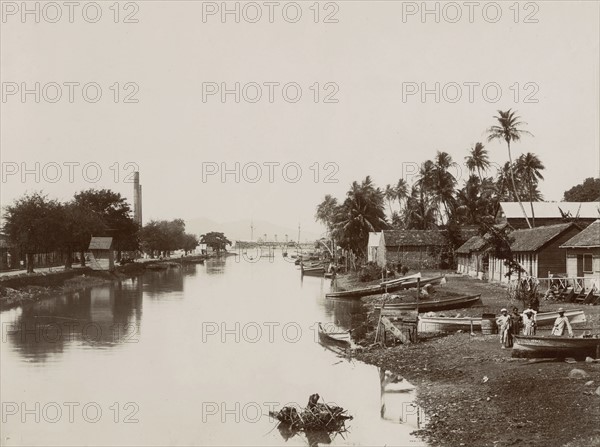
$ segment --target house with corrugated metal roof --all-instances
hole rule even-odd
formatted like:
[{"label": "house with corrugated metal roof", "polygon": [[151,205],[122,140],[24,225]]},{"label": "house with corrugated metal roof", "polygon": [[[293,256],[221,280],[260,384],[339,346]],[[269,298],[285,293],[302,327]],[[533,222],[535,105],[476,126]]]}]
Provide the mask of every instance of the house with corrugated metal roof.
[{"label": "house with corrugated metal roof", "polygon": [[600,220],[597,220],[560,246],[566,250],[566,267],[567,275],[572,278],[583,278],[586,290],[595,286],[598,291],[600,288]]},{"label": "house with corrugated metal roof", "polygon": [[[528,218],[531,224],[535,220],[535,227],[558,224],[570,220],[576,221],[582,227],[588,226],[600,217],[599,202],[534,202],[531,204],[527,202],[523,202],[523,207]],[[528,228],[523,212],[518,202],[500,202],[500,210],[499,221],[507,223],[515,229],[524,229]],[[531,206],[533,206],[533,215],[532,213]]]},{"label": "house with corrugated metal roof", "polygon": [[[530,229],[519,229],[508,234],[511,240],[510,247],[515,261],[519,263],[529,277],[546,278],[558,274],[565,275],[567,271],[566,254],[566,248],[560,247],[582,230],[576,223],[562,223],[553,225],[542,226]],[[489,271],[488,275],[490,280],[500,282],[508,282],[511,278],[506,277],[507,268],[504,264],[504,260],[489,256]]]}]

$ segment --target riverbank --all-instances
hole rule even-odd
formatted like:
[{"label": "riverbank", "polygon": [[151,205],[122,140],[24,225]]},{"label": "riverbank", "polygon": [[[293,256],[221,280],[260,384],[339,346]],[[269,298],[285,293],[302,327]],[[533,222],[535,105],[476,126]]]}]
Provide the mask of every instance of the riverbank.
[{"label": "riverbank", "polygon": [[[439,336],[422,336],[418,344],[384,348],[373,344],[375,324],[372,319],[366,338],[361,344],[367,347],[354,353],[356,359],[396,372],[418,387],[418,402],[425,410],[430,420],[429,425],[415,433],[433,446],[566,446],[570,447],[600,445],[600,430],[597,426],[600,414],[600,362],[578,362],[572,365],[566,362],[512,359],[510,349],[502,349],[497,335],[470,334],[462,332]],[[482,304],[471,308],[437,313],[447,315],[477,316],[490,312],[497,314],[500,308],[517,306],[522,310],[523,304],[510,302],[505,287],[470,278],[448,275],[446,284],[435,288],[434,295],[481,294]],[[584,309],[588,321],[579,326],[600,330],[600,306],[587,306],[541,301],[540,311],[552,311],[559,307]],[[381,297],[362,299],[369,310]],[[340,278],[348,288],[356,281],[351,278]],[[426,272],[423,277],[435,276],[438,272]],[[580,374],[583,378],[569,378],[570,374]],[[576,368],[584,373],[571,373]]]}]

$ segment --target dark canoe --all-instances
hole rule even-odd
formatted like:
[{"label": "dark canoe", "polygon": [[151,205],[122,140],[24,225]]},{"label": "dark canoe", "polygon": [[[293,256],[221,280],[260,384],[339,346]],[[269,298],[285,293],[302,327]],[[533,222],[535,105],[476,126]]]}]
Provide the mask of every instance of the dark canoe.
[{"label": "dark canoe", "polygon": [[301,270],[301,274],[303,275],[316,276],[323,276],[325,272],[325,268],[321,266],[322,267],[314,267],[306,268],[302,267]]},{"label": "dark canoe", "polygon": [[318,326],[319,341],[324,344],[328,345],[332,345],[340,347],[351,347],[351,342],[350,335],[349,331],[335,331],[326,329],[320,322]]},{"label": "dark canoe", "polygon": [[520,358],[562,358],[571,357],[581,359],[589,356],[595,358],[600,347],[600,338],[575,338],[552,336],[523,336],[515,335],[512,356]]},{"label": "dark canoe", "polygon": [[[456,309],[470,307],[477,303],[481,303],[480,294],[476,295],[472,295],[455,297],[435,300],[429,300],[419,301],[418,306],[419,312],[425,312]],[[417,302],[407,302],[405,303],[395,303],[385,304],[385,309],[390,310],[417,310]],[[375,307],[381,309],[381,304]]]},{"label": "dark canoe", "polygon": [[[358,299],[367,296],[393,292],[406,289],[415,288],[417,285],[417,279],[413,278],[407,277],[405,281],[398,281],[389,285],[389,283],[370,286],[365,288],[351,290],[347,291],[331,292],[326,294],[326,298],[347,298]],[[421,278],[421,286],[428,284],[435,284],[440,282],[445,276],[438,276],[440,277],[426,278]]]}]

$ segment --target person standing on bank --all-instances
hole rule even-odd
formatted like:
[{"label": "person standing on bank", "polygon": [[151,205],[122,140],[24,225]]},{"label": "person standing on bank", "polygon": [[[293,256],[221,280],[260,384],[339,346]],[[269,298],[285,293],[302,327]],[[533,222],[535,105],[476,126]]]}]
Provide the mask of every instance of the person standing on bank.
[{"label": "person standing on bank", "polygon": [[562,336],[566,327],[568,331],[569,337],[573,338],[573,333],[572,328],[567,317],[564,316],[564,308],[558,308],[559,317],[555,320],[551,335],[558,336]]},{"label": "person standing on bank", "polygon": [[535,335],[536,329],[536,312],[529,307],[528,309],[524,310],[522,316],[523,334],[527,336],[531,336]]},{"label": "person standing on bank", "polygon": [[513,307],[512,312],[511,319],[512,317],[512,334],[515,335],[519,335],[520,333],[522,318],[520,313],[519,312],[517,307]]},{"label": "person standing on bank", "polygon": [[508,314],[506,307],[501,310],[501,316],[497,318],[497,322],[499,329],[500,337],[501,341],[502,349],[509,348],[513,346],[512,326],[512,318]]}]

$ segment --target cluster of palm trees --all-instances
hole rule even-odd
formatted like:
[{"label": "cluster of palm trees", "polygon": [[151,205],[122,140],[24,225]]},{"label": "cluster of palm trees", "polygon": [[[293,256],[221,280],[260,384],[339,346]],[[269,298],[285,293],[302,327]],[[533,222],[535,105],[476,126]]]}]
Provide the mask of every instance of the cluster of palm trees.
[{"label": "cluster of palm trees", "polygon": [[[488,142],[496,140],[506,142],[508,151],[508,161],[493,174],[488,151],[482,142],[475,143],[465,158],[465,163],[469,176],[460,189],[454,173],[457,164],[447,152],[438,151],[433,160],[427,160],[421,164],[416,180],[409,186],[404,178],[399,179],[395,185],[389,184],[383,189],[375,186],[369,175],[361,182],[353,182],[342,203],[338,203],[337,199],[328,194],[318,206],[315,218],[326,225],[330,237],[339,245],[364,258],[369,232],[390,228],[419,229],[431,229],[453,225],[479,225],[494,222],[501,201],[518,201],[529,226],[535,225],[533,202],[543,199],[538,188],[544,166],[538,157],[531,152],[521,155],[513,161],[511,143],[519,141],[523,135],[532,135],[522,128],[525,123],[510,109],[506,111],[498,111],[494,125],[487,130]],[[522,200],[530,201],[531,222],[525,210]],[[386,218],[386,201],[389,213]]]}]

